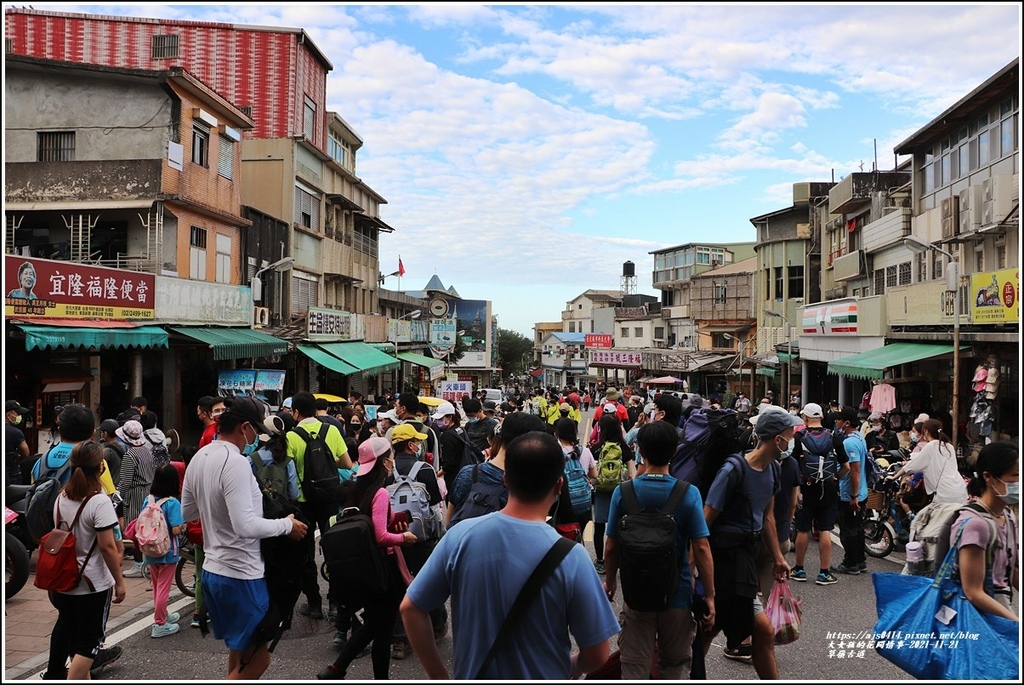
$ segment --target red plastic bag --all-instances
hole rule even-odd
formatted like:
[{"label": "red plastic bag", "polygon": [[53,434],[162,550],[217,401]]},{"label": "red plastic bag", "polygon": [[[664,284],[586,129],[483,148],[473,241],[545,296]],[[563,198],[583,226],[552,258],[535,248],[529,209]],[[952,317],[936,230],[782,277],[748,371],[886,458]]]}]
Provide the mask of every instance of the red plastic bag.
[{"label": "red plastic bag", "polygon": [[775,645],[783,645],[791,643],[798,639],[800,630],[802,600],[793,595],[786,581],[778,582],[774,584],[765,608],[765,612],[775,632]]}]

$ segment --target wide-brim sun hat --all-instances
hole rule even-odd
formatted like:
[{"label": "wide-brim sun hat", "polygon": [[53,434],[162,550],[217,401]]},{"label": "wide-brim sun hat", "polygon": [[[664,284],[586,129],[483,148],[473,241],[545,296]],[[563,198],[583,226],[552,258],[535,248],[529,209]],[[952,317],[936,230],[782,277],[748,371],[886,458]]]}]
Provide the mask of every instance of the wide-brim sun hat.
[{"label": "wide-brim sun hat", "polygon": [[143,428],[140,422],[135,420],[129,420],[122,426],[117,429],[115,433],[122,441],[131,446],[142,446],[146,441]]}]

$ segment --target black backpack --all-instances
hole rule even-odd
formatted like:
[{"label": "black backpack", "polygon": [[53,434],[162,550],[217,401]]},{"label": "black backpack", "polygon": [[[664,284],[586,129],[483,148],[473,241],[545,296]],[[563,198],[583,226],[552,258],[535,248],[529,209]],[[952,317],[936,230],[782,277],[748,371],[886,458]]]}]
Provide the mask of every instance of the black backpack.
[{"label": "black backpack", "polygon": [[[265,569],[265,578],[270,604],[268,611],[260,627],[264,633],[260,638],[266,638],[272,651],[285,630],[290,628],[294,607],[302,590],[302,574],[296,571],[309,563],[308,549],[303,540],[293,540],[286,535],[261,539],[260,543]],[[292,514],[306,525],[311,525],[296,504],[261,485],[263,500],[263,517],[269,519],[280,519]]]},{"label": "black backpack", "polygon": [[336,523],[320,536],[320,544],[331,585],[337,587],[344,587],[349,596],[378,596],[387,590],[387,575],[377,541],[372,519],[354,506],[343,510]]},{"label": "black backpack", "polygon": [[479,464],[473,464],[472,469],[472,482],[470,490],[465,500],[454,512],[449,523],[448,528],[463,520],[480,516],[497,511],[503,508],[507,502],[508,492],[504,485],[486,484],[479,481]]},{"label": "black backpack", "polygon": [[636,496],[634,481],[628,481],[620,486],[624,513],[619,522],[620,576],[624,602],[634,611],[663,611],[668,609],[681,581],[676,539],[678,526],[673,514],[691,484],[677,480],[664,506],[659,509],[641,507]]},{"label": "black backpack", "polygon": [[324,438],[329,426],[323,424],[316,436],[312,436],[303,429],[298,427],[291,430],[305,441],[301,487],[305,500],[316,506],[323,506],[335,504],[339,501],[341,482],[340,475],[333,455]]},{"label": "black backpack", "polygon": [[739,437],[739,417],[736,411],[728,409],[695,408],[690,414],[683,427],[683,436],[670,463],[670,474],[676,478],[694,484],[701,494],[702,500],[706,500],[712,482],[728,456],[741,452],[742,448]]},{"label": "black backpack", "polygon": [[54,510],[57,499],[65,484],[70,478],[71,462],[69,457],[61,467],[48,467],[48,453],[42,459],[39,476],[31,486],[26,495],[26,527],[34,542],[39,543],[43,537],[55,528],[54,517]]},{"label": "black backpack", "polygon": [[468,465],[474,465],[482,463],[486,460],[483,452],[469,439],[468,435],[463,428],[459,427],[454,429],[456,435],[462,444],[462,450],[459,465],[459,469]]}]

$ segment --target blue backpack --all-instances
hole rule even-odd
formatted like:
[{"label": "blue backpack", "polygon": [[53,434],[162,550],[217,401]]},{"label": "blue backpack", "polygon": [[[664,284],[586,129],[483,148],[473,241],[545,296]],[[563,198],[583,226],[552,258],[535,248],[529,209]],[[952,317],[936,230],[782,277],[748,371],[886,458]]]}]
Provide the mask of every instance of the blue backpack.
[{"label": "blue backpack", "polygon": [[835,450],[833,432],[827,429],[809,429],[801,434],[801,441],[804,451],[801,463],[802,480],[808,485],[834,480],[838,472],[838,462]]},{"label": "blue backpack", "polygon": [[742,452],[739,436],[739,415],[734,409],[724,409],[696,408],[690,413],[683,428],[683,439],[678,445],[670,465],[670,474],[677,479],[691,483],[700,491],[702,498],[706,500],[708,492],[716,474],[728,456]]},{"label": "blue backpack", "polygon": [[578,517],[590,513],[592,501],[592,487],[581,466],[579,447],[574,447],[572,455],[565,455],[565,472],[568,490],[573,511]]}]

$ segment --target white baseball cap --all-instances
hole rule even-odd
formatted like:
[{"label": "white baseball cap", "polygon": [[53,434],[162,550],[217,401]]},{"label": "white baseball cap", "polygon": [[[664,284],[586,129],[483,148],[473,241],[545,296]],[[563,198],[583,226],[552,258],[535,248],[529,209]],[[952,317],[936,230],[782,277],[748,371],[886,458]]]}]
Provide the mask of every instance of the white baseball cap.
[{"label": "white baseball cap", "polygon": [[816,403],[809,403],[804,406],[801,414],[809,418],[823,418],[823,411],[821,406]]},{"label": "white baseball cap", "polygon": [[435,411],[431,416],[431,420],[437,420],[445,416],[453,416],[456,414],[455,407],[449,403],[443,403],[437,406]]}]

